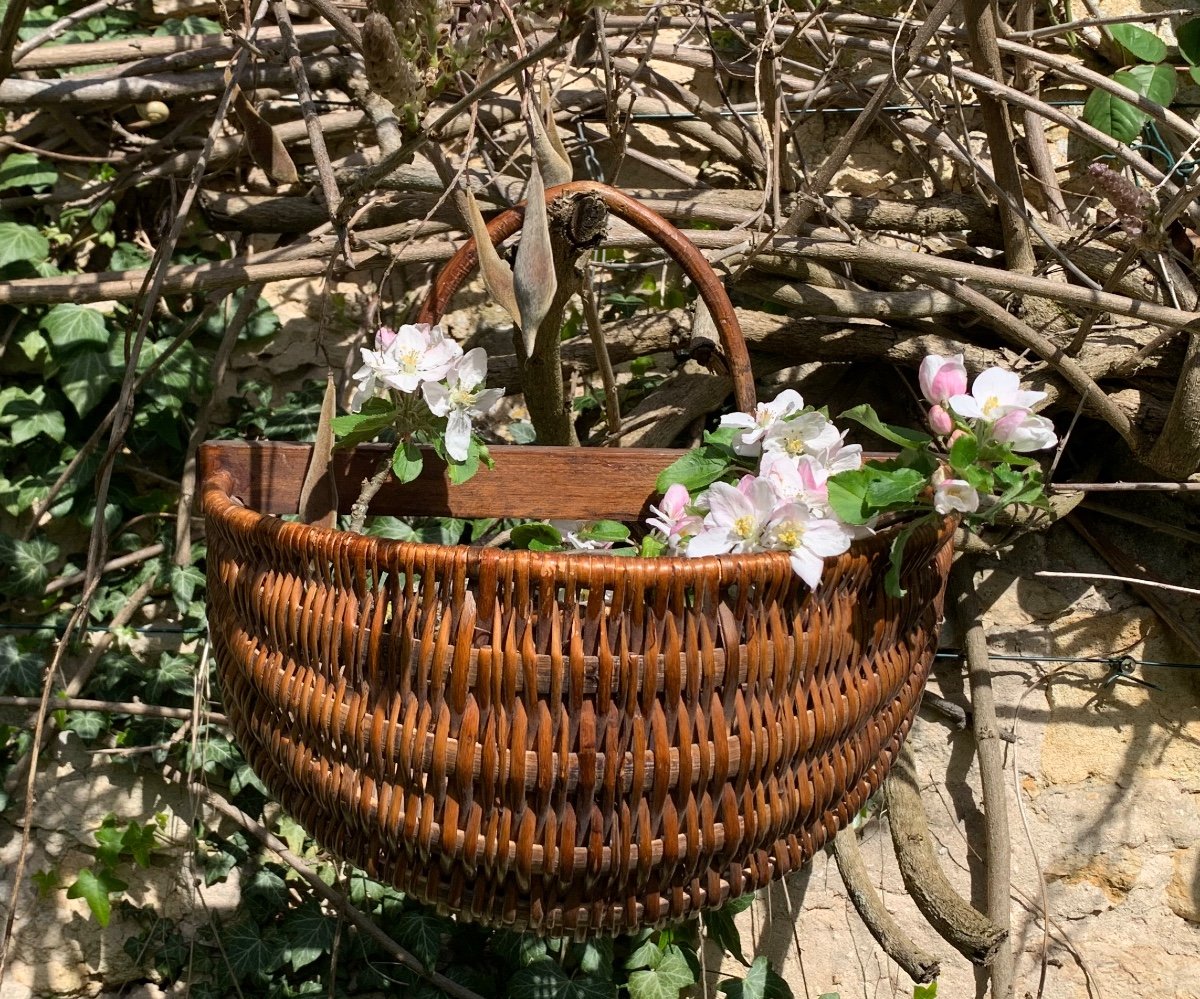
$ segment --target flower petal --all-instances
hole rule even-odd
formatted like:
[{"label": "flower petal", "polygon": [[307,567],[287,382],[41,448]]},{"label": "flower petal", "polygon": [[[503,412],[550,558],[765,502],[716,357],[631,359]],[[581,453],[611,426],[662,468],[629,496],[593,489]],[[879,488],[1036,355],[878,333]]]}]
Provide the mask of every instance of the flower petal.
[{"label": "flower petal", "polygon": [[450,413],[445,438],[446,451],[449,456],[456,461],[465,461],[468,457],[472,424],[470,416],[464,410],[456,409]]}]

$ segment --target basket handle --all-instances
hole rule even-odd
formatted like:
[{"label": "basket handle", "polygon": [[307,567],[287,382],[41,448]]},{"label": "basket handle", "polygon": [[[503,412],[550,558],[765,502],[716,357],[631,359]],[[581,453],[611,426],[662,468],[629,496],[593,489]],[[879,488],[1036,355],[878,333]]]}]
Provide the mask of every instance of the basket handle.
[{"label": "basket handle", "polygon": [[[747,346],[733,307],[722,282],[701,252],[668,221],[621,191],[595,181],[578,181],[555,186],[544,191],[547,206],[562,197],[583,193],[594,194],[602,200],[610,212],[633,226],[652,239],[676,261],[696,286],[715,323],[733,384],[736,405],[742,411],[753,412],[757,403]],[[472,238],[461,247],[440,271],[418,317],[418,322],[432,324],[439,322],[453,295],[476,266],[479,257]],[[520,229],[525,216],[522,205],[503,211],[488,223],[487,230],[493,244],[497,245]]]}]

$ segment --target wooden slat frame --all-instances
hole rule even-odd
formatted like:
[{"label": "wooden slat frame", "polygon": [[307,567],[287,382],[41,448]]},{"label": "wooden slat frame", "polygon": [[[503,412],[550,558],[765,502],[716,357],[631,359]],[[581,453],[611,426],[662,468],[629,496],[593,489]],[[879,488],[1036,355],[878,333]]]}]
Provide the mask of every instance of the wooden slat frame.
[{"label": "wooden slat frame", "polygon": [[[468,482],[451,486],[442,461],[429,449],[423,449],[424,469],[414,482],[402,485],[390,478],[370,505],[371,513],[399,516],[425,516],[633,520],[643,517],[656,494],[655,483],[659,473],[685,452],[677,449],[629,449],[516,446],[490,446],[495,468],[484,468]],[[200,446],[200,474],[205,481],[224,471],[233,478],[232,494],[251,510],[269,514],[297,514],[299,492],[312,454],[312,445],[263,441],[212,441]],[[334,465],[340,513],[349,513],[364,480],[372,476],[391,449],[386,445],[362,445],[353,450],[334,452]]]}]

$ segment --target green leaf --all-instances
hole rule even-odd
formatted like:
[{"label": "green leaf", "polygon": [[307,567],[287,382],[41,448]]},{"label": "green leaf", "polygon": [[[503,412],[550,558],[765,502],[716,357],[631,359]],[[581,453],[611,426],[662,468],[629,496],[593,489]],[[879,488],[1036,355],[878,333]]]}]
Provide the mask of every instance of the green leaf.
[{"label": "green leaf", "polygon": [[50,246],[48,241],[36,227],[10,222],[0,222],[0,267],[19,261],[34,263],[42,261],[48,257]]},{"label": "green leaf", "polygon": [[249,764],[243,763],[234,770],[230,778],[230,790],[235,796],[241,793],[247,787],[253,788],[265,797],[269,797],[269,791],[252,769]]},{"label": "green leaf", "polygon": [[590,999],[615,999],[616,988],[612,981],[592,976],[572,977],[554,962],[546,960],[521,969],[508,980],[507,995],[511,999]]},{"label": "green leaf", "polygon": [[894,470],[887,471],[872,469],[876,474],[868,484],[865,497],[868,507],[877,512],[882,512],[894,508],[910,505],[926,484],[926,477],[914,468],[899,468]]},{"label": "green leaf", "polygon": [[288,889],[284,880],[277,871],[269,867],[265,866],[258,869],[249,884],[243,882],[242,897],[242,906],[248,916],[257,923],[265,923],[272,920],[287,908]]},{"label": "green leaf", "polygon": [[435,967],[442,948],[443,938],[448,934],[452,924],[447,920],[427,910],[414,908],[405,910],[400,917],[391,928],[396,942],[416,956],[429,968]]},{"label": "green leaf", "polygon": [[531,444],[536,442],[536,431],[532,424],[528,421],[516,421],[509,425],[508,431],[510,437],[515,444]]},{"label": "green leaf", "polygon": [[968,469],[974,466],[979,454],[979,444],[977,438],[969,434],[965,434],[956,440],[949,450],[949,462],[954,471],[964,476]]},{"label": "green leaf", "polygon": [[631,999],[677,999],[682,990],[695,983],[695,977],[680,948],[675,945],[671,945],[661,952],[658,961],[649,969],[636,971],[629,975],[628,987]]},{"label": "green leaf", "polygon": [[299,907],[288,912],[281,927],[284,958],[294,971],[312,963],[330,952],[336,931],[336,920],[321,909],[319,903],[314,900],[309,900]]},{"label": "green leaf", "polygon": [[527,967],[546,959],[548,953],[545,939],[530,933],[518,933],[507,930],[500,930],[494,935],[490,946],[496,954],[509,964],[518,967]]},{"label": "green leaf", "polygon": [[383,398],[372,398],[365,402],[360,412],[335,417],[331,422],[332,429],[339,440],[353,436],[353,440],[341,440],[345,446],[368,440],[394,424],[397,416],[397,409]]},{"label": "green leaf", "polygon": [[1140,65],[1113,75],[1114,80],[1134,90],[1151,101],[1164,107],[1168,107],[1175,97],[1177,86],[1175,67],[1157,65]]},{"label": "green leaf", "polygon": [[417,479],[423,467],[423,458],[420,450],[414,443],[402,441],[398,443],[392,457],[391,466],[396,479],[401,483],[407,483]]},{"label": "green leaf", "polygon": [[35,153],[14,153],[5,157],[0,165],[0,191],[23,187],[36,188],[52,186],[57,180],[57,171],[50,165],[42,162]]},{"label": "green leaf", "polygon": [[469,480],[478,472],[480,464],[484,463],[490,468],[493,464],[486,447],[478,438],[471,435],[466,461],[459,462],[452,460],[447,460],[448,477],[452,485],[459,485]]},{"label": "green leaf", "polygon": [[[706,933],[713,940],[726,952],[732,956],[741,964],[748,967],[749,963],[743,952],[739,932],[733,918],[737,911],[727,905],[723,908],[705,912],[702,918]],[[753,901],[753,892],[745,896]]]},{"label": "green leaf", "polygon": [[40,692],[45,661],[43,653],[36,650],[24,650],[15,636],[7,635],[0,637],[0,693],[21,696],[35,696]]},{"label": "green leaf", "polygon": [[1136,139],[1147,119],[1145,114],[1132,105],[1101,90],[1093,90],[1084,105],[1083,114],[1084,121],[1121,142],[1130,143]]},{"label": "green leaf", "polygon": [[619,542],[628,540],[630,536],[630,531],[628,527],[620,522],[608,520],[600,520],[588,524],[578,532],[579,539],[584,541],[607,542]]},{"label": "green leaf", "polygon": [[[185,656],[164,652],[159,658],[155,667],[146,670],[143,692],[148,703],[160,704],[167,703],[173,696],[191,698],[195,679],[195,671],[192,661]],[[212,745],[214,741],[210,740],[206,745]]]},{"label": "green leaf", "polygon": [[196,598],[195,594],[198,587],[203,589],[205,582],[205,573],[194,565],[182,566],[172,565],[169,577],[174,601],[181,614],[186,614]]},{"label": "green leaf", "polygon": [[56,376],[64,394],[81,417],[91,411],[105,396],[117,380],[117,372],[110,366],[108,352],[96,350],[76,350],[71,353]]},{"label": "green leaf", "polygon": [[750,967],[745,978],[727,980],[718,986],[719,991],[723,992],[732,999],[793,999],[793,994],[786,981],[771,969],[768,959],[764,956],[758,956]]},{"label": "green leaf", "polygon": [[154,823],[148,823],[141,825],[135,822],[130,822],[124,831],[121,841],[122,850],[131,856],[137,865],[143,868],[149,868],[151,863],[151,855],[157,844],[157,838],[156,827]]},{"label": "green leaf", "polygon": [[72,899],[83,898],[101,927],[107,927],[111,917],[111,903],[110,894],[126,890],[129,886],[109,870],[101,869],[98,873],[89,867],[79,871],[76,881],[67,890],[67,898]]},{"label": "green leaf", "polygon": [[108,728],[109,716],[104,712],[71,710],[66,713],[66,717],[62,727],[71,732],[81,739],[87,741],[94,740]]},{"label": "green leaf", "polygon": [[42,317],[39,326],[47,335],[52,345],[59,351],[84,344],[94,344],[109,347],[110,337],[103,314],[94,309],[74,304],[61,304],[54,307]]},{"label": "green leaf", "polygon": [[925,522],[925,517],[904,527],[893,539],[890,547],[889,560],[889,569],[885,576],[885,591],[891,596],[898,598],[905,596],[907,592],[901,585],[901,572],[903,564],[903,553],[908,540],[919,525]]},{"label": "green leaf", "polygon": [[514,548],[531,548],[534,541],[546,546],[550,546],[550,550],[557,550],[563,545],[563,538],[560,532],[550,524],[543,522],[519,524],[511,530],[511,543]]},{"label": "green leaf", "polygon": [[0,535],[0,565],[4,566],[4,573],[0,575],[0,591],[16,596],[41,596],[50,577],[51,565],[59,556],[59,548],[45,538],[36,537],[26,541]]},{"label": "green leaf", "polygon": [[667,543],[654,534],[647,534],[642,539],[640,553],[643,557],[658,557],[664,554],[667,550]]},{"label": "green leaf", "polygon": [[1200,66],[1200,17],[1183,23],[1176,29],[1176,38],[1180,54],[1188,65],[1194,67]]},{"label": "green leaf", "polygon": [[842,413],[840,418],[854,420],[884,439],[905,448],[920,448],[930,443],[932,438],[925,433],[884,423],[870,405],[863,404]]},{"label": "green leaf", "polygon": [[918,983],[914,986],[912,999],[937,999],[938,984],[936,980],[924,985]]},{"label": "green leaf", "polygon": [[1167,45],[1156,35],[1133,24],[1112,24],[1107,30],[1114,40],[1133,58],[1144,63],[1158,63],[1167,57]]},{"label": "green leaf", "polygon": [[284,958],[278,940],[265,938],[256,919],[249,915],[244,915],[234,921],[225,925],[221,931],[221,946],[230,969],[238,980],[250,979],[256,981],[280,967]]},{"label": "green leaf", "polygon": [[701,490],[720,478],[733,464],[729,452],[722,447],[716,446],[706,446],[687,452],[660,473],[656,481],[656,491],[664,494],[671,485],[682,484],[691,494]]},{"label": "green leaf", "polygon": [[44,386],[38,385],[30,393],[13,386],[0,393],[0,425],[10,425],[13,444],[20,444],[32,439],[40,433],[44,433],[56,442],[61,442],[65,434],[65,422],[62,415],[47,398]]}]

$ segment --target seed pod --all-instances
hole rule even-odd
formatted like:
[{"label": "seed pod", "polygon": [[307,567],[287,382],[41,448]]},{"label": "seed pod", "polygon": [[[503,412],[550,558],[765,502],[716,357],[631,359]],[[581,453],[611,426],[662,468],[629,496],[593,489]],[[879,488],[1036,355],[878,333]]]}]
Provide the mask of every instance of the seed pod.
[{"label": "seed pod", "polygon": [[372,90],[397,104],[407,103],[407,99],[402,92],[404,83],[402,70],[406,65],[391,22],[382,14],[370,12],[364,22],[361,33],[363,58],[368,83]]}]

